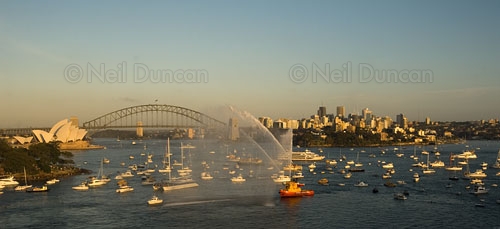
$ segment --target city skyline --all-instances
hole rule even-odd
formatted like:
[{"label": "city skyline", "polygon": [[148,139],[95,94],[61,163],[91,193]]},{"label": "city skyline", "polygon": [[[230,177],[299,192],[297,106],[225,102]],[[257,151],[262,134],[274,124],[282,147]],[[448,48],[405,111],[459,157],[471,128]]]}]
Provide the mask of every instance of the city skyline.
[{"label": "city skyline", "polygon": [[34,1],[23,2],[9,1],[0,4],[0,92],[4,108],[0,118],[0,128],[44,127],[75,115],[83,122],[125,107],[154,103],[181,106],[211,115],[228,104],[258,117],[301,119],[316,114],[318,107],[326,107],[326,113],[335,115],[337,106],[344,106],[346,115],[368,108],[377,116],[388,116],[395,120],[397,114],[404,114],[409,121],[424,121],[428,116],[433,121],[466,121],[499,119],[500,109],[495,99],[500,97],[500,28],[499,1],[470,2],[466,1],[427,1],[409,2],[387,1],[370,2],[314,1],[232,2],[228,1],[150,2],[146,3],[127,1],[54,2],[50,4]]}]

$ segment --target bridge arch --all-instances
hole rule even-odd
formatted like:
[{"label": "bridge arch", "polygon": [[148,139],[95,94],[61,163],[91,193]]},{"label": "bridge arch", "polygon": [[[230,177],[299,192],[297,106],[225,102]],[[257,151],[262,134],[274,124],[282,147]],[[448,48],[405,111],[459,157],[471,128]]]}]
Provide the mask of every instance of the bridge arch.
[{"label": "bridge arch", "polygon": [[201,128],[212,129],[224,127],[227,125],[226,124],[200,112],[186,108],[177,106],[161,104],[149,104],[145,105],[141,105],[133,106],[114,111],[101,116],[89,121],[83,123],[83,128],[89,130],[94,130],[116,128],[136,128],[138,123],[141,122],[143,128]]}]

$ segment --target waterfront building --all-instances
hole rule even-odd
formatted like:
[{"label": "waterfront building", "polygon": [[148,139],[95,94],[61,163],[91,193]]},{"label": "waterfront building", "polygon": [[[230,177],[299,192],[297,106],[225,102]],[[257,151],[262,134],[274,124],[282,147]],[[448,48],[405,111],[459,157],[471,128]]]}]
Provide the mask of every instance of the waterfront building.
[{"label": "waterfront building", "polygon": [[39,142],[46,143],[55,141],[59,141],[63,143],[74,142],[79,141],[83,139],[88,132],[84,129],[80,129],[78,126],[78,120],[76,117],[72,117],[71,120],[65,119],[62,120],[53,125],[49,132],[42,130],[34,130],[32,131],[35,137]]},{"label": "waterfront building", "polygon": [[272,128],[273,126],[273,120],[269,117],[259,117],[258,119],[261,124],[267,128]]}]

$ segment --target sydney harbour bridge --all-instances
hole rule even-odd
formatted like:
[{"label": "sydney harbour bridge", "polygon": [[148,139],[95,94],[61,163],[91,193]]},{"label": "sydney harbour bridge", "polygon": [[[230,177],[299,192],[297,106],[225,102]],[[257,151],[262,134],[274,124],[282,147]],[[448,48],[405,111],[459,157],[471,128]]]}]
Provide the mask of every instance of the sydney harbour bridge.
[{"label": "sydney harbour bridge", "polygon": [[[163,104],[147,104],[128,107],[105,114],[91,120],[83,122],[82,128],[92,132],[108,129],[128,129],[140,127],[145,128],[190,128],[213,129],[224,128],[227,124],[223,122],[197,111],[183,107]],[[50,127],[42,128],[22,128],[0,129],[1,135],[29,135],[33,129],[40,129],[49,131]]]}]

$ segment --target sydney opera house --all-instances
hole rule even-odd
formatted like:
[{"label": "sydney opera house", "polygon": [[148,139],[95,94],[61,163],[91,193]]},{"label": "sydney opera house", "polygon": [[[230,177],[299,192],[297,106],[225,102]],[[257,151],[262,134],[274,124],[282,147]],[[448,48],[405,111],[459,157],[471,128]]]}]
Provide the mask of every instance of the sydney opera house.
[{"label": "sydney opera house", "polygon": [[80,149],[101,148],[103,147],[92,145],[87,141],[83,140],[87,133],[87,130],[78,128],[78,117],[72,117],[69,119],[64,119],[58,122],[51,128],[49,132],[42,130],[34,130],[32,131],[35,137],[38,142],[46,143],[55,141],[60,142],[59,147],[66,150],[73,149]]},{"label": "sydney opera house", "polygon": [[36,139],[40,142],[47,143],[49,142],[58,141],[62,143],[66,143],[80,141],[84,138],[87,133],[87,131],[78,127],[78,119],[73,116],[70,120],[64,119],[58,122],[51,128],[49,132],[42,130],[34,130],[32,131]]}]

